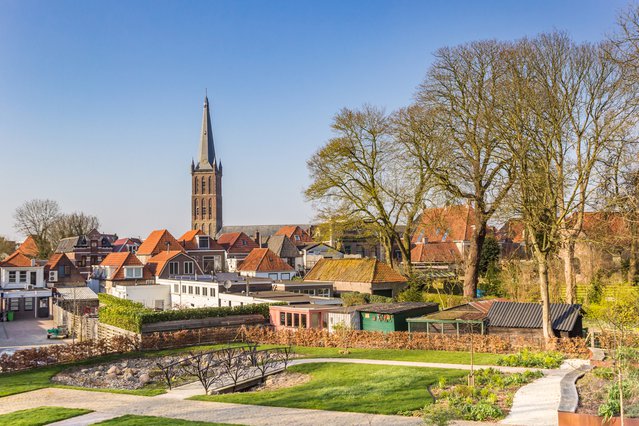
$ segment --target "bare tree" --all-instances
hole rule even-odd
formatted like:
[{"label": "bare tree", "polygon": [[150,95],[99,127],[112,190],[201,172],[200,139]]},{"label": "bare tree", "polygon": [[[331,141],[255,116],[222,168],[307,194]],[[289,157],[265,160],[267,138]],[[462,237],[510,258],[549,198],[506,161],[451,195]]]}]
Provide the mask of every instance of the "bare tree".
[{"label": "bare tree", "polygon": [[97,217],[80,212],[75,212],[68,214],[61,214],[54,223],[51,230],[51,246],[55,247],[60,240],[64,238],[76,236],[85,235],[94,229],[99,229],[100,223]]},{"label": "bare tree", "polygon": [[41,258],[48,258],[52,250],[50,239],[52,228],[59,216],[59,207],[56,201],[50,200],[35,199],[26,202],[15,210],[14,217],[16,230],[26,236],[33,236],[39,251],[38,256]]},{"label": "bare tree", "polygon": [[16,249],[16,243],[13,241],[8,240],[4,237],[0,236],[0,259],[5,255],[7,255],[13,253]]},{"label": "bare tree", "polygon": [[511,173],[511,155],[504,142],[499,123],[501,112],[501,101],[506,70],[504,59],[504,45],[494,41],[482,41],[450,48],[442,48],[437,51],[435,63],[429,71],[417,94],[418,103],[437,121],[441,137],[423,140],[430,148],[423,150],[432,154],[425,157],[424,165],[437,180],[441,188],[448,193],[450,198],[467,200],[474,205],[474,229],[467,258],[464,282],[464,296],[475,297],[479,275],[479,258],[486,235],[488,222],[499,207],[513,184]]}]

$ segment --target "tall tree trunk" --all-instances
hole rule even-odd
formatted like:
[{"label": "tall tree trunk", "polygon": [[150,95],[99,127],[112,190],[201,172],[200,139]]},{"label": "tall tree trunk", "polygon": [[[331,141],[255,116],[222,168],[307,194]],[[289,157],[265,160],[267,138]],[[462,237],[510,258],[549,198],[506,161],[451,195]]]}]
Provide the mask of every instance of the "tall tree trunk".
[{"label": "tall tree trunk", "polygon": [[576,302],[576,280],[574,267],[575,251],[575,242],[572,238],[568,237],[565,242],[565,246],[562,251],[562,255],[564,264],[564,271],[566,290],[566,303],[571,304]]},{"label": "tall tree trunk", "polygon": [[411,237],[410,233],[405,232],[400,239],[399,244],[403,262],[404,268],[404,275],[411,276],[413,271],[412,269],[411,250]]},{"label": "tall tree trunk", "polygon": [[637,223],[634,216],[630,222],[630,228],[631,236],[630,243],[629,264],[628,275],[627,279],[630,284],[636,285],[638,280],[638,266],[637,257],[638,243],[637,239],[638,235],[638,228]]},{"label": "tall tree trunk", "polygon": [[542,330],[544,338],[547,341],[554,337],[551,321],[550,314],[549,287],[548,258],[548,254],[543,252],[537,254],[538,269],[541,298],[542,308]]},{"label": "tall tree trunk", "polygon": [[464,296],[470,298],[477,298],[477,287],[479,276],[479,264],[481,252],[486,236],[486,225],[484,222],[476,221],[476,227],[473,233],[470,244],[468,257],[466,259],[466,266],[464,280]]}]

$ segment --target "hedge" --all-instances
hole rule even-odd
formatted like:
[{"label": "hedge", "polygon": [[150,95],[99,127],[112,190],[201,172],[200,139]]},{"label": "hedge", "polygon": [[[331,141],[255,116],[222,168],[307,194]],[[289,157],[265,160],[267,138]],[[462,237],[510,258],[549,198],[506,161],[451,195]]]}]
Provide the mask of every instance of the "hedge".
[{"label": "hedge", "polygon": [[105,294],[99,294],[100,306],[98,317],[100,322],[138,333],[141,331],[142,325],[166,321],[199,319],[237,315],[261,314],[265,319],[269,317],[269,304],[255,304],[231,307],[213,307],[173,310],[157,311],[146,308],[142,304]]}]

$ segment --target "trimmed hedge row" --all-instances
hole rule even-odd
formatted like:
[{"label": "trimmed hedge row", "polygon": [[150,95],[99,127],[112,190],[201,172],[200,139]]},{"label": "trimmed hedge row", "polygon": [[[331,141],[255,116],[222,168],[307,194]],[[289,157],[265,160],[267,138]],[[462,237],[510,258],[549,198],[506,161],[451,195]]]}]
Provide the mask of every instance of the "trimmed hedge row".
[{"label": "trimmed hedge row", "polygon": [[100,306],[98,317],[100,322],[138,333],[141,331],[142,325],[168,321],[199,319],[237,315],[261,314],[265,319],[269,317],[269,304],[255,304],[231,307],[213,307],[160,311],[155,311],[145,308],[142,304],[104,294],[99,294]]}]

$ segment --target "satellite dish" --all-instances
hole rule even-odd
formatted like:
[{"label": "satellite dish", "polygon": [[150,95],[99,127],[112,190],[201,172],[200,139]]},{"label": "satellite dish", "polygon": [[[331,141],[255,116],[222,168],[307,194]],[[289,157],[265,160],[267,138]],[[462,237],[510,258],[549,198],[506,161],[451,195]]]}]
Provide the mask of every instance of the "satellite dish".
[{"label": "satellite dish", "polygon": [[227,281],[224,281],[223,285],[226,290],[227,288],[227,290],[231,288],[232,284],[233,283],[229,280],[225,280]]}]

